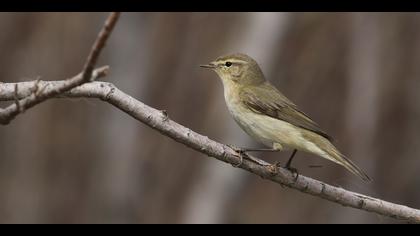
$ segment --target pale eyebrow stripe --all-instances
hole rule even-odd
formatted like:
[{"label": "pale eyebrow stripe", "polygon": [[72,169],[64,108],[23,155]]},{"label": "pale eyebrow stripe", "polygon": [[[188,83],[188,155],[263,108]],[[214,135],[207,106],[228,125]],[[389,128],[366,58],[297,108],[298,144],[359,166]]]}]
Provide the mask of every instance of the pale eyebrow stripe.
[{"label": "pale eyebrow stripe", "polygon": [[246,62],[246,61],[235,59],[225,59],[223,60],[217,61],[215,62],[219,65],[222,65],[226,63],[227,62],[231,62],[233,64],[245,64]]}]

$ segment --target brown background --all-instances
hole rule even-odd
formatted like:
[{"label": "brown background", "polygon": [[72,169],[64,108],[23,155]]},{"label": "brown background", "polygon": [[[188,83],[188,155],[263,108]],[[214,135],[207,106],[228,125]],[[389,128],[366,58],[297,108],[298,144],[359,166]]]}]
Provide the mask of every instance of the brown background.
[{"label": "brown background", "polygon": [[[230,52],[244,52],[254,57],[260,64],[267,78],[334,137],[340,150],[362,167],[375,181],[369,184],[364,183],[341,167],[317,157],[298,152],[295,164],[303,174],[352,190],[420,209],[420,180],[417,169],[420,165],[420,102],[420,15],[413,13],[126,13],[121,17],[98,65],[110,64],[112,70],[111,75],[105,79],[146,104],[166,110],[172,119],[215,140],[229,144],[252,147],[259,147],[232,120],[224,104],[222,85],[215,73],[200,69],[198,65]],[[49,101],[21,115],[9,125],[0,127],[0,223],[393,223],[398,222],[381,216],[340,206],[272,183],[196,152],[161,135],[109,105],[99,101],[83,99]],[[103,13],[0,13],[0,82],[32,80],[39,76],[44,80],[56,80],[73,76],[80,71],[90,48],[107,14]],[[268,161],[286,160],[290,152],[257,154]],[[322,168],[310,168],[309,165],[322,165]]]}]

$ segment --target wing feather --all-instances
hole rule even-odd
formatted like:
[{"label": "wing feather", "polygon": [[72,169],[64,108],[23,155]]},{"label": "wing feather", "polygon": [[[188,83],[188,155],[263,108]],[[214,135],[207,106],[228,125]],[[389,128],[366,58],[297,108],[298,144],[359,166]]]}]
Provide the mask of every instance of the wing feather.
[{"label": "wing feather", "polygon": [[320,135],[332,142],[332,137],[322,131],[318,125],[304,113],[298,109],[296,105],[288,99],[279,91],[273,86],[267,82],[265,84],[251,88],[246,88],[242,90],[240,98],[244,105],[255,112],[275,118],[289,123],[295,126],[311,131]]}]

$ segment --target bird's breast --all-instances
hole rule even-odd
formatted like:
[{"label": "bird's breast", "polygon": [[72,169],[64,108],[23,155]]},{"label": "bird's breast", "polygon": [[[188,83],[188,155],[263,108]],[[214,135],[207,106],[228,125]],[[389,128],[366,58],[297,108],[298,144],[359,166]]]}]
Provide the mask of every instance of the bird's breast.
[{"label": "bird's breast", "polygon": [[238,125],[249,135],[257,141],[269,147],[273,147],[273,140],[269,133],[273,131],[268,131],[271,129],[264,118],[265,117],[255,113],[248,108],[236,97],[227,97],[225,96],[228,109],[230,113]]}]

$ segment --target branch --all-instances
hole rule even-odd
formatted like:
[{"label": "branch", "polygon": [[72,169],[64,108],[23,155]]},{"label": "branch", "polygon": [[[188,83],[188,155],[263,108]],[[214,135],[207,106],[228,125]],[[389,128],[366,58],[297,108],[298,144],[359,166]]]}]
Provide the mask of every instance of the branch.
[{"label": "branch", "polygon": [[98,78],[98,74],[94,74],[93,70],[96,64],[97,60],[119,17],[119,13],[111,13],[106,21],[95,42],[88,56],[83,70],[80,76],[76,76],[70,79],[65,80],[65,81],[52,89],[45,91],[46,88],[42,86],[39,79],[33,87],[33,91],[21,100],[18,100],[19,86],[15,85],[15,103],[4,109],[0,109],[0,124],[7,125],[18,115],[28,109],[51,98],[68,91],[80,85],[94,80]]},{"label": "branch", "polygon": [[119,18],[120,14],[119,12],[112,12],[108,17],[102,29],[98,35],[96,40],[87,58],[82,74],[82,81],[87,82],[91,78],[93,70],[95,66],[100,54],[102,50],[105,46],[107,40],[112,32],[113,29],[115,25]]},{"label": "branch", "polygon": [[[283,168],[277,167],[257,158],[250,156],[245,156],[242,161],[235,150],[228,146],[212,140],[205,136],[199,134],[171,120],[165,111],[157,110],[144,104],[121,91],[111,84],[102,82],[91,82],[75,88],[62,95],[66,97],[79,97],[98,98],[107,102],[152,128],[182,144],[188,147],[224,162],[228,163],[236,167],[246,170],[263,178],[287,187],[309,194],[346,206],[362,210],[376,213],[382,215],[415,223],[420,223],[420,210],[415,209],[402,205],[396,204],[329,185],[320,181],[300,175],[296,180],[293,173]],[[31,93],[31,89],[38,83],[46,87],[45,93],[57,87],[63,86],[64,81],[44,82],[31,81],[31,82],[0,84],[0,101],[8,100],[12,101],[17,97],[24,97]],[[14,87],[18,85],[20,89],[15,93]]]}]

